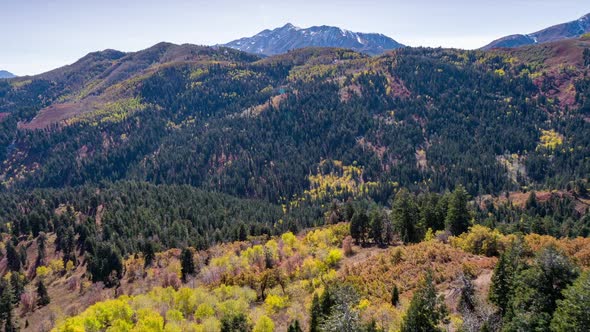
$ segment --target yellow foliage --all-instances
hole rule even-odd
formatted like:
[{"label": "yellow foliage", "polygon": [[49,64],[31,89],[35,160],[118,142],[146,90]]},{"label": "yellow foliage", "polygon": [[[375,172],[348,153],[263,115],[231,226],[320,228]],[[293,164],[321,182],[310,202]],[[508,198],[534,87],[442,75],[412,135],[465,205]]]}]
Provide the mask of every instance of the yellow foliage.
[{"label": "yellow foliage", "polygon": [[323,268],[323,264],[318,260],[311,257],[306,257],[303,262],[300,268],[299,269],[299,277],[306,279],[311,279],[317,276]]},{"label": "yellow foliage", "polygon": [[184,320],[184,318],[183,313],[178,310],[174,309],[173,309],[166,312],[166,321],[169,322],[180,322]]},{"label": "yellow foliage", "polygon": [[349,193],[356,195],[368,192],[371,187],[377,186],[377,183],[369,182],[364,183],[363,176],[363,168],[353,165],[343,165],[342,161],[334,160],[323,160],[319,166],[316,175],[310,175],[308,179],[310,183],[310,189],[305,191],[303,194],[313,200],[320,200],[329,197],[337,196]]},{"label": "yellow foliage", "polygon": [[496,75],[497,74],[499,76],[505,76],[506,73],[505,73],[504,69],[498,69],[494,71]]},{"label": "yellow foliage", "polygon": [[553,130],[541,130],[542,133],[540,139],[539,148],[545,148],[549,150],[555,150],[559,145],[560,147],[563,143],[563,135],[560,134]]},{"label": "yellow foliage", "polygon": [[133,330],[134,331],[157,332],[164,331],[164,319],[158,312],[153,309],[149,309],[141,309],[137,311],[137,323]]},{"label": "yellow foliage", "polygon": [[141,102],[140,98],[136,97],[134,98],[125,98],[99,105],[96,110],[84,114],[72,119],[68,120],[68,123],[87,122],[91,123],[95,125],[99,122],[119,122],[127,118],[130,114],[147,109],[147,105]]},{"label": "yellow foliage", "polygon": [[63,260],[59,259],[54,259],[49,262],[49,266],[50,270],[54,273],[59,273],[63,271],[64,269],[64,265]]},{"label": "yellow foliage", "polygon": [[281,296],[272,294],[269,294],[265,300],[264,304],[267,311],[267,312],[272,313],[283,308],[287,306],[288,298],[286,297]]},{"label": "yellow foliage", "polygon": [[195,312],[194,317],[197,321],[201,321],[205,318],[213,316],[215,313],[215,311],[212,306],[206,303],[201,303],[197,308]]},{"label": "yellow foliage", "polygon": [[478,255],[495,256],[504,249],[509,240],[506,236],[502,235],[499,231],[495,229],[493,230],[481,225],[474,225],[468,232],[456,237],[451,237],[450,241],[453,246],[460,248],[467,252]]},{"label": "yellow foliage", "polygon": [[367,299],[363,299],[359,302],[358,307],[358,309],[362,311],[369,307],[370,305],[370,301]]},{"label": "yellow foliage", "polygon": [[36,275],[41,279],[43,279],[48,276],[51,272],[51,270],[46,266],[40,266],[36,268]]},{"label": "yellow foliage", "polygon": [[219,332],[221,329],[221,324],[219,320],[214,317],[209,317],[203,322],[202,327],[202,331],[205,332]]},{"label": "yellow foliage", "polygon": [[75,266],[73,262],[70,260],[68,260],[66,264],[66,268],[65,266],[66,272],[70,272],[74,270]]},{"label": "yellow foliage", "polygon": [[[236,286],[223,286],[211,290],[201,287],[193,289],[189,288],[182,288],[176,291],[172,288],[165,288],[157,287],[148,293],[131,297],[123,296],[118,299],[96,303],[77,316],[69,318],[57,326],[53,331],[63,332],[80,331],[103,331],[110,327],[108,331],[180,331],[189,330],[212,331],[218,332],[220,328],[219,322],[214,316],[222,317],[227,314],[233,314],[239,312],[246,312],[256,299],[256,294],[253,290]],[[166,308],[164,314],[165,318],[160,314],[162,308]],[[193,319],[202,324],[189,321]]]},{"label": "yellow foliage", "polygon": [[325,260],[326,265],[330,267],[334,267],[338,265],[342,259],[343,257],[342,251],[339,249],[333,249],[331,250],[330,250]]},{"label": "yellow foliage", "polygon": [[254,327],[253,332],[273,332],[275,328],[275,325],[273,321],[268,317],[263,315],[258,320],[255,326]]}]

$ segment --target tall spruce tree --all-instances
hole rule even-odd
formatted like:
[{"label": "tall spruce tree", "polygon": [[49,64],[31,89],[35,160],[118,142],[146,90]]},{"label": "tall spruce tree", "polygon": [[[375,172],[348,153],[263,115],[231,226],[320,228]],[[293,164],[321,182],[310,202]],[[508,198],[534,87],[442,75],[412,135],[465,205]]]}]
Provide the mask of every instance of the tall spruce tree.
[{"label": "tall spruce tree", "polygon": [[287,332],[303,332],[300,325],[299,320],[295,320],[291,322],[291,323],[288,327],[288,328]]},{"label": "tall spruce tree", "polygon": [[379,246],[383,245],[384,241],[384,226],[383,217],[380,210],[377,208],[371,209],[370,218],[370,231],[371,237],[374,243]]},{"label": "tall spruce tree", "polygon": [[6,247],[6,253],[8,266],[10,270],[16,272],[20,271],[22,263],[21,261],[21,257],[12,243],[12,241],[8,241]]},{"label": "tall spruce tree", "polygon": [[42,307],[48,305],[50,302],[50,298],[47,289],[42,280],[37,281],[37,304]]},{"label": "tall spruce tree", "polygon": [[590,331],[590,271],[586,271],[569,287],[563,293],[563,299],[557,301],[557,308],[553,316],[551,324],[551,330],[557,332],[561,331],[576,332]]},{"label": "tall spruce tree", "polygon": [[391,217],[394,229],[395,232],[399,234],[401,240],[406,243],[412,243],[421,241],[421,236],[419,228],[419,212],[414,199],[410,193],[405,189],[401,189],[396,195],[393,203]]},{"label": "tall spruce tree", "polygon": [[319,328],[321,320],[322,314],[322,310],[319,297],[318,297],[317,293],[314,293],[310,310],[310,321],[309,332],[320,332]]},{"label": "tall spruce tree", "polygon": [[428,270],[425,276],[421,281],[413,296],[408,309],[401,325],[400,332],[433,331],[442,331],[439,325],[447,318],[447,310],[442,299],[438,297],[433,280],[432,271]]},{"label": "tall spruce tree", "polygon": [[460,184],[453,192],[450,197],[448,205],[447,214],[445,220],[446,229],[453,235],[459,235],[468,231],[470,224],[471,217],[467,205],[469,196],[465,189]]},{"label": "tall spruce tree", "polygon": [[519,272],[515,280],[514,287],[510,297],[506,314],[504,328],[508,331],[545,331],[549,330],[551,319],[557,305],[557,301],[563,298],[562,291],[568,287],[576,278],[578,274],[576,266],[563,254],[554,248],[550,247],[538,254],[532,266]]},{"label": "tall spruce tree", "polygon": [[182,278],[183,282],[186,282],[189,275],[194,275],[196,271],[196,268],[194,263],[193,252],[189,248],[185,248],[182,250],[181,257],[181,268]]},{"label": "tall spruce tree", "polygon": [[4,330],[12,332],[13,331],[17,331],[16,326],[14,319],[13,312],[13,305],[15,302],[15,298],[14,293],[12,287],[10,283],[3,280],[0,286],[2,290],[0,297],[0,317],[4,323]]},{"label": "tall spruce tree", "polygon": [[397,306],[399,303],[399,290],[396,284],[395,286],[395,283],[392,289],[391,303],[393,306]]},{"label": "tall spruce tree", "polygon": [[369,219],[364,209],[359,208],[355,211],[350,224],[350,231],[351,235],[357,244],[365,244],[366,242],[367,231],[369,227]]},{"label": "tall spruce tree", "polygon": [[501,313],[505,312],[507,308],[511,293],[513,283],[514,271],[513,265],[509,258],[509,252],[503,252],[500,256],[493,272],[491,284],[488,297],[491,302],[497,305]]}]

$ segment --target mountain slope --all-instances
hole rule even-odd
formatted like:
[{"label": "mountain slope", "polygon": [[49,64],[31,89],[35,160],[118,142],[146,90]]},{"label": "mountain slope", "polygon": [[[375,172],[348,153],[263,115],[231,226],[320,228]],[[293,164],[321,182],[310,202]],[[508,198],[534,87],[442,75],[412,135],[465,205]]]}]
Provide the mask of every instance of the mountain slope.
[{"label": "mountain slope", "polygon": [[178,45],[167,43],[159,43],[147,49],[136,52],[126,53],[114,50],[108,50],[90,53],[73,64],[66,66],[33,77],[21,78],[22,83],[31,81],[48,83],[43,93],[44,97],[40,110],[34,118],[20,124],[20,129],[41,129],[57,123],[66,123],[74,118],[87,117],[94,118],[106,113],[111,115],[114,108],[125,108],[125,114],[143,108],[134,98],[138,82],[167,66],[189,64],[195,65],[199,63],[237,61],[245,60],[250,61],[258,60],[258,57],[225,48],[219,49],[188,44]]},{"label": "mountain slope", "polygon": [[316,26],[305,29],[299,28],[289,23],[282,27],[271,30],[265,30],[252,37],[242,38],[225,44],[225,46],[238,49],[244,52],[267,55],[273,55],[285,53],[291,50],[308,47],[335,47],[352,49],[356,51],[372,55],[381,54],[386,51],[403,47],[405,46],[384,35],[371,33],[358,33],[331,26]]},{"label": "mountain slope", "polygon": [[483,49],[503,48],[510,48],[561,40],[579,37],[584,34],[590,32],[590,14],[588,14],[575,21],[560,24],[529,34],[516,34],[500,38],[483,47]]},{"label": "mountain slope", "polygon": [[0,79],[12,78],[16,77],[15,75],[9,72],[4,70],[0,70]]},{"label": "mountain slope", "polygon": [[[493,52],[404,48],[374,58],[345,49],[327,48],[308,48],[262,59],[233,49],[163,44],[132,54],[92,55],[84,66],[75,65],[32,78],[0,83],[0,109],[5,113],[0,130],[0,179],[5,187],[62,187],[122,180],[134,180],[162,184],[183,184],[249,198],[293,204],[310,199],[367,195],[384,201],[396,186],[426,187],[441,192],[461,182],[472,195],[513,190],[529,185],[562,187],[590,172],[587,113],[589,91],[582,51],[590,45],[586,38]],[[559,63],[568,63],[567,70],[560,70]]]}]

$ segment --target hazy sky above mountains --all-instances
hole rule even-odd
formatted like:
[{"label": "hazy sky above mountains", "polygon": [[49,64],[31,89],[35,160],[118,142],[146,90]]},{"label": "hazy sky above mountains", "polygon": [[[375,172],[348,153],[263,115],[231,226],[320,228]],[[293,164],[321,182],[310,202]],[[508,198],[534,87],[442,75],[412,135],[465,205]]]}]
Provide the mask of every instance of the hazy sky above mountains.
[{"label": "hazy sky above mountains", "polygon": [[585,0],[408,0],[304,0],[282,1],[261,0],[257,1],[237,0],[194,1],[182,0],[0,0],[0,68],[20,75],[35,74],[71,63],[90,52],[110,48],[125,51],[134,51],[146,48],[160,41],[211,45],[255,34],[262,30],[281,26],[288,22],[301,27],[317,25],[332,25],[358,32],[376,32],[385,34],[404,44],[412,46],[436,46],[466,48],[478,48],[499,37],[516,33],[529,33],[556,24],[577,19],[590,11],[590,7]]}]

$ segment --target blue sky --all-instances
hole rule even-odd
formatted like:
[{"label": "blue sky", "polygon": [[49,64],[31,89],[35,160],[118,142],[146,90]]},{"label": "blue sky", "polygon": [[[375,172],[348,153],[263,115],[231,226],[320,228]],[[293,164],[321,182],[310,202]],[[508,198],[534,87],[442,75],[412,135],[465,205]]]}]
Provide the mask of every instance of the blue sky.
[{"label": "blue sky", "polygon": [[134,51],[146,48],[161,41],[210,45],[252,35],[264,29],[277,27],[289,22],[301,27],[316,25],[332,25],[360,32],[376,32],[383,33],[405,44],[413,46],[436,46],[466,48],[478,48],[496,38],[513,33],[529,33],[551,25],[576,19],[590,11],[590,5],[584,0],[421,0],[406,1],[394,0],[316,0],[270,1],[224,0],[208,1],[168,0],[164,1],[148,0],[0,0],[0,68],[19,75],[36,74],[71,63],[90,52],[110,48],[126,51]]}]

